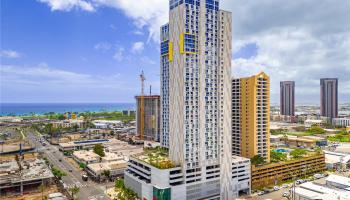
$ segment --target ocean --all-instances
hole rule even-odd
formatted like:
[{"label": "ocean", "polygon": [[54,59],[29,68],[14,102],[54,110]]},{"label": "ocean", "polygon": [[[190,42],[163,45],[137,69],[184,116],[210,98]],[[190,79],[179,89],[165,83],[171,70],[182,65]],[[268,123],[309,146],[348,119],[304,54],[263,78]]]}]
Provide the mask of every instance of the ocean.
[{"label": "ocean", "polygon": [[111,111],[134,110],[136,109],[136,104],[132,103],[0,103],[0,116],[20,116],[37,115],[41,115],[50,112],[60,113],[71,112],[84,112],[88,111],[92,112]]}]

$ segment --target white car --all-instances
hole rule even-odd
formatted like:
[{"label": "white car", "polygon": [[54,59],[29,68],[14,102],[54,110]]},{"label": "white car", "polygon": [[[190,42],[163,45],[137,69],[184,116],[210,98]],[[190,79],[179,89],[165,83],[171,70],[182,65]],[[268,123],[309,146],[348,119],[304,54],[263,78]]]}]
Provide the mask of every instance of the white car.
[{"label": "white car", "polygon": [[274,191],[278,191],[280,188],[278,186],[274,186],[273,189]]},{"label": "white car", "polygon": [[286,197],[290,196],[290,193],[289,192],[285,192],[281,195],[284,197]]},{"label": "white car", "polygon": [[324,177],[324,175],[320,174],[314,174],[314,176],[312,176],[316,179],[319,179]]},{"label": "white car", "polygon": [[259,196],[264,195],[266,193],[263,191],[261,191],[257,193]]}]

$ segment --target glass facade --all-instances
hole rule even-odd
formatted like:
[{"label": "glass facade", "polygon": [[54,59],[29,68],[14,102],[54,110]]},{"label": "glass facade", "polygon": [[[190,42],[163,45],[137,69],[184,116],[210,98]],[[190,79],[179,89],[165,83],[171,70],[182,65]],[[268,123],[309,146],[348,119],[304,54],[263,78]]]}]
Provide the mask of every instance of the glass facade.
[{"label": "glass facade", "polygon": [[155,187],[153,187],[153,200],[171,200],[171,189],[169,188],[163,189],[159,189]]}]

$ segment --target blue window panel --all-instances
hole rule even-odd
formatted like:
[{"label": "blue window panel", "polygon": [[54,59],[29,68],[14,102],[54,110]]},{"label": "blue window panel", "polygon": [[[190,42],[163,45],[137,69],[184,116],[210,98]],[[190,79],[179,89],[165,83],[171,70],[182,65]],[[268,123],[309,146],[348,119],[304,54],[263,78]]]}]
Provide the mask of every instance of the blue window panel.
[{"label": "blue window panel", "polygon": [[168,39],[167,41],[163,41],[161,44],[161,55],[163,55],[168,54],[169,50],[169,44]]},{"label": "blue window panel", "polygon": [[182,2],[185,0],[170,0],[169,7],[170,5],[170,10],[171,10],[184,3]]}]

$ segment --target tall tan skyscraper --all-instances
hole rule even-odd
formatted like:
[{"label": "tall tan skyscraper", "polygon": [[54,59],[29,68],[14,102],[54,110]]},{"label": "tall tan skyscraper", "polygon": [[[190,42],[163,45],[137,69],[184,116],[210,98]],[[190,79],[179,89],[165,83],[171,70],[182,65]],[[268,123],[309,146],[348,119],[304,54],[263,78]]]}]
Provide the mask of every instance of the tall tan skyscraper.
[{"label": "tall tan skyscraper", "polygon": [[232,153],[235,155],[239,155],[248,158],[258,155],[263,156],[268,163],[270,160],[270,132],[269,128],[270,118],[269,111],[270,113],[270,78],[263,72],[250,77],[237,79],[232,79]]}]

